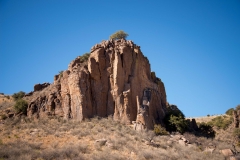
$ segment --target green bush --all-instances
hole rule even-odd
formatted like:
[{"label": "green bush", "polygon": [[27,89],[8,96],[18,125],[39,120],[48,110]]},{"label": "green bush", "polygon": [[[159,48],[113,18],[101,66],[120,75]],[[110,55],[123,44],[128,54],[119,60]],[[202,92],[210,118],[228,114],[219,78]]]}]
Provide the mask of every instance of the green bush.
[{"label": "green bush", "polygon": [[128,34],[121,30],[119,31],[118,31],[110,36],[110,39],[115,39],[113,40],[119,39],[123,39],[121,38],[125,39],[127,39],[125,38],[129,35]]},{"label": "green bush", "polygon": [[81,56],[80,57],[80,61],[82,62],[86,62],[88,59],[90,55],[90,53],[86,53]]},{"label": "green bush", "polygon": [[166,126],[166,129],[171,132],[173,131],[177,131],[181,133],[184,133],[187,129],[188,128],[187,121],[185,119],[185,115],[176,107],[178,106],[172,105],[168,107],[168,110],[166,115],[164,119],[164,122]]},{"label": "green bush", "polygon": [[174,129],[176,131],[181,132],[179,133],[184,133],[186,131],[187,127],[187,123],[185,119],[183,119],[185,118],[181,116],[177,116],[171,115],[169,120],[170,124]]},{"label": "green bush", "polygon": [[59,71],[59,77],[63,77],[63,71]]},{"label": "green bush", "polygon": [[23,98],[25,96],[25,92],[21,91],[17,93],[14,93],[12,96],[14,99],[16,101],[19,99]]},{"label": "green bush", "polygon": [[214,118],[209,122],[206,124],[217,127],[219,129],[225,129],[223,130],[227,129],[228,126],[232,123],[232,119],[228,117],[226,117],[218,116]]},{"label": "green bush", "polygon": [[214,138],[216,133],[213,129],[212,126],[203,122],[199,124],[199,132],[204,136],[209,138],[211,138],[209,137]]},{"label": "green bush", "polygon": [[16,104],[14,106],[15,111],[18,113],[22,113],[26,115],[27,113],[27,109],[28,105],[27,101],[26,101],[22,99],[18,99],[16,102]]},{"label": "green bush", "polygon": [[156,123],[154,126],[154,131],[155,135],[168,135],[169,134],[164,127],[163,127],[159,124],[157,125]]},{"label": "green bush", "polygon": [[231,108],[229,109],[225,112],[228,116],[229,115],[232,116],[234,109],[235,108]]}]

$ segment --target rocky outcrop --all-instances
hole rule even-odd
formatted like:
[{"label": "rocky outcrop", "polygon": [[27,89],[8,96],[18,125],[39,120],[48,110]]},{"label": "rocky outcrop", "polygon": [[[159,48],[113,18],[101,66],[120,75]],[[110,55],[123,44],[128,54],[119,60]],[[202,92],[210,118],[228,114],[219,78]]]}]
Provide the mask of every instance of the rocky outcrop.
[{"label": "rocky outcrop", "polygon": [[187,121],[188,128],[190,132],[191,130],[192,132],[200,130],[199,129],[195,119],[194,118],[193,119],[189,119],[185,120]]},{"label": "rocky outcrop", "polygon": [[226,157],[235,155],[234,154],[234,152],[230,149],[224,149],[222,150],[219,151]]},{"label": "rocky outcrop", "polygon": [[56,85],[52,84],[51,84],[41,92],[36,94],[34,91],[33,94],[30,96],[33,96],[32,101],[30,101],[28,108],[27,114],[29,117],[33,117],[36,118],[50,116],[57,115],[61,116],[63,115],[62,106],[62,100],[59,89],[58,89]]},{"label": "rocky outcrop", "polygon": [[236,110],[238,111],[234,110],[233,113],[233,122],[234,128],[239,128],[240,116],[240,110]]},{"label": "rocky outcrop", "polygon": [[129,124],[133,121],[135,121],[142,124],[144,128],[153,128],[154,123],[160,123],[165,115],[166,103],[167,103],[164,85],[160,79],[156,77],[154,72],[151,73],[149,61],[142,53],[139,46],[138,46],[129,40],[120,39],[122,40],[108,40],[96,45],[92,47],[90,56],[87,62],[83,62],[80,57],[78,57],[70,63],[67,70],[60,74],[54,77],[54,83],[49,86],[45,89],[45,93],[32,100],[28,108],[28,116],[35,116],[39,117],[47,115],[56,115],[64,117],[66,119],[72,118],[81,121],[87,118],[95,116],[105,117],[113,114],[114,119],[122,122],[123,123]]},{"label": "rocky outcrop", "polygon": [[49,86],[51,84],[47,83],[42,83],[44,84],[38,84],[34,85],[34,91],[40,91],[45,88]]}]

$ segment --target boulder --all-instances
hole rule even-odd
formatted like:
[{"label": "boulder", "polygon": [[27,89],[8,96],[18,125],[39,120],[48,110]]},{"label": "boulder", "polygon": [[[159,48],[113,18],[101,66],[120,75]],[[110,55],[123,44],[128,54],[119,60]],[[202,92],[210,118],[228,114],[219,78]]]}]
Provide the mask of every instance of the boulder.
[{"label": "boulder", "polygon": [[219,151],[226,157],[235,155],[234,154],[233,151],[230,149],[224,149],[222,150]]},{"label": "boulder", "polygon": [[99,139],[95,141],[95,144],[101,146],[105,145],[107,141],[106,139]]},{"label": "boulder", "polygon": [[178,143],[183,146],[186,146],[186,144],[184,140],[179,140]]}]

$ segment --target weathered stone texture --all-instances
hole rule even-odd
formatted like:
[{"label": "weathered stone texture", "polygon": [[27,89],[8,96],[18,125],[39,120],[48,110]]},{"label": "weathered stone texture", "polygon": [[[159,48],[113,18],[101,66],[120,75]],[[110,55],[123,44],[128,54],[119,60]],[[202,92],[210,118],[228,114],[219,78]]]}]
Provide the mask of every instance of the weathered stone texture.
[{"label": "weathered stone texture", "polygon": [[49,86],[51,84],[47,83],[42,83],[44,84],[38,84],[34,85],[34,91],[40,91],[45,88]]},{"label": "weathered stone texture", "polygon": [[[92,47],[90,56],[87,62],[82,62],[80,57],[78,57],[70,63],[68,69],[61,74],[54,77],[54,82],[50,87],[55,88],[46,92],[43,95],[33,99],[28,108],[28,115],[30,116],[35,114],[41,117],[46,113],[51,115],[53,114],[64,117],[66,119],[72,118],[81,121],[81,120],[95,116],[105,117],[113,114],[114,119],[130,125],[131,121],[136,121],[146,128],[153,128],[154,123],[160,123],[165,114],[166,103],[167,103],[164,85],[159,78],[156,77],[154,72],[151,73],[149,61],[142,53],[139,46],[135,45],[132,41],[123,40],[108,40],[96,45]],[[139,108],[145,109],[144,114],[140,113]],[[137,105],[136,97],[139,97],[139,104]],[[57,109],[62,111],[55,112],[56,108]]]},{"label": "weathered stone texture", "polygon": [[233,117],[234,121],[233,122],[234,128],[239,128],[240,127],[239,122],[240,124],[240,110],[236,110],[238,111],[233,111]]}]

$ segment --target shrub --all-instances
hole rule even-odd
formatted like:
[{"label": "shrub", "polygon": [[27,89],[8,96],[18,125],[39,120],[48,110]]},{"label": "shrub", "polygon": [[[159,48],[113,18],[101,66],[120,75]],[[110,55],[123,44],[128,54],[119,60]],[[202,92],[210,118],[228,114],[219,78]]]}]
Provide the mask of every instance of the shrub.
[{"label": "shrub", "polygon": [[59,71],[59,77],[62,77],[63,75],[63,71]]},{"label": "shrub", "polygon": [[226,114],[231,116],[233,114],[234,108],[231,108],[229,109],[225,112]]},{"label": "shrub", "polygon": [[122,30],[121,30],[119,31],[118,31],[110,36],[110,39],[115,39],[113,40],[119,39],[123,39],[121,38],[125,39],[127,39],[125,38],[129,35],[126,33]]},{"label": "shrub", "polygon": [[164,127],[163,127],[159,124],[157,125],[156,123],[154,126],[154,131],[155,135],[168,135],[169,134]]},{"label": "shrub", "polygon": [[185,118],[181,116],[177,116],[171,115],[169,120],[170,124],[174,129],[176,131],[181,132],[179,133],[183,133],[185,132],[187,128],[187,124],[185,119],[183,119]]},{"label": "shrub", "polygon": [[208,138],[210,137],[213,138],[215,137],[215,133],[217,133],[213,130],[212,126],[203,122],[204,123],[200,123],[199,128],[200,133],[204,136]]},{"label": "shrub", "polygon": [[17,93],[14,93],[12,96],[14,99],[16,101],[19,99],[23,98],[25,96],[25,92],[21,91]]},{"label": "shrub", "polygon": [[22,99],[18,99],[16,102],[16,104],[14,106],[15,111],[18,113],[22,113],[26,115],[27,113],[27,109],[28,105],[27,101],[26,101]]},{"label": "shrub", "polygon": [[225,129],[223,130],[227,129],[228,126],[232,123],[232,119],[227,117],[225,117],[225,118],[221,116],[218,116],[214,118],[209,122],[206,124],[217,127],[219,129]]},{"label": "shrub", "polygon": [[181,133],[184,133],[187,129],[187,121],[185,119],[185,115],[177,108],[178,107],[174,105],[170,105],[168,108],[168,109],[167,113],[164,119],[164,121],[166,125],[166,129],[171,132],[173,131],[177,131]]},{"label": "shrub", "polygon": [[86,53],[81,56],[80,57],[80,61],[82,62],[86,62],[88,59],[90,55],[90,53]]}]

